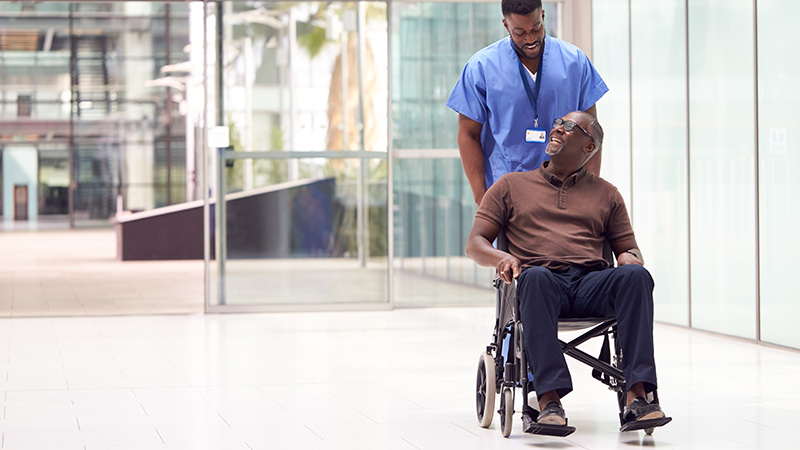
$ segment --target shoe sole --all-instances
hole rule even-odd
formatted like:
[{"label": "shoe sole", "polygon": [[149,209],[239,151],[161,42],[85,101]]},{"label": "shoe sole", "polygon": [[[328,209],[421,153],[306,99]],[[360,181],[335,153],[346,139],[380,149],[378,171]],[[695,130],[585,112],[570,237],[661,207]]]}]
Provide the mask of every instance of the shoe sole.
[{"label": "shoe sole", "polygon": [[536,416],[529,413],[531,412],[523,412],[522,418],[523,420],[523,432],[531,434],[544,435],[560,437],[564,437],[570,435],[575,431],[575,427],[567,426],[565,418],[565,424],[561,425],[557,425],[537,422],[531,418]]},{"label": "shoe sole", "polygon": [[571,434],[576,430],[575,427],[563,425],[552,425],[537,423],[533,423],[526,426],[523,432],[531,434],[544,435],[560,437],[565,437]]},{"label": "shoe sole", "polygon": [[651,428],[659,427],[665,425],[673,419],[670,417],[662,417],[655,419],[644,419],[632,421],[628,422],[621,426],[620,431],[622,432],[640,430]]},{"label": "shoe sole", "polygon": [[647,420],[660,419],[665,417],[664,413],[660,411],[655,411],[653,412],[648,414],[636,420]]}]

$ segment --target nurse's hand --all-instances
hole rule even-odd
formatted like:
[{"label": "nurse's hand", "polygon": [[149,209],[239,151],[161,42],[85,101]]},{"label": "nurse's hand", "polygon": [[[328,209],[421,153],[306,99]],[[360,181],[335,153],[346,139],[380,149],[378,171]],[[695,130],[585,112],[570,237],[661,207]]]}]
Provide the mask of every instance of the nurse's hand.
[{"label": "nurse's hand", "polygon": [[508,284],[511,284],[513,279],[518,277],[521,273],[521,267],[520,260],[509,254],[501,259],[496,265],[496,269],[499,277]]}]

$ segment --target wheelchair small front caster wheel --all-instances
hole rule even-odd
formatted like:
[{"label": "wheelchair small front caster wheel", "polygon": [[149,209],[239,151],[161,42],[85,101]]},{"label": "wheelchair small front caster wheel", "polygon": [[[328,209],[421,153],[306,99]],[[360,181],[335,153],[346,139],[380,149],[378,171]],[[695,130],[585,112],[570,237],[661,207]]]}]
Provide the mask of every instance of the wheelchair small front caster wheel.
[{"label": "wheelchair small front caster wheel", "polygon": [[499,412],[501,421],[501,431],[504,437],[510,436],[513,424],[514,402],[514,392],[512,388],[504,387],[502,393],[500,408]]}]

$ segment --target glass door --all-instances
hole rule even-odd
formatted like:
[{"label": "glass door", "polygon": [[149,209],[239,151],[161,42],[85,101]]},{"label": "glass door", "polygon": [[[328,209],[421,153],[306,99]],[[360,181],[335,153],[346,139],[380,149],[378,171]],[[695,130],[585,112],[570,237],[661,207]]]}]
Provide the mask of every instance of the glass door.
[{"label": "glass door", "polygon": [[223,138],[211,148],[209,190],[213,195],[211,210],[213,216],[210,311],[389,308],[388,268],[387,35],[386,2],[339,2],[265,3],[223,2],[209,10],[207,25],[216,31],[207,46],[221,61],[206,82],[217,92],[209,118]]}]

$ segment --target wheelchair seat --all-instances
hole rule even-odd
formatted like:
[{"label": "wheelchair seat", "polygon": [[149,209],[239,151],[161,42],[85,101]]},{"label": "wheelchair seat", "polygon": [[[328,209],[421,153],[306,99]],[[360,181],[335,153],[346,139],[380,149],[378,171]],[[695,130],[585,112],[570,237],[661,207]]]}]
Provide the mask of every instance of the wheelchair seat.
[{"label": "wheelchair seat", "polygon": [[597,325],[607,319],[603,318],[560,318],[559,321],[559,331],[575,331],[591,327]]}]

